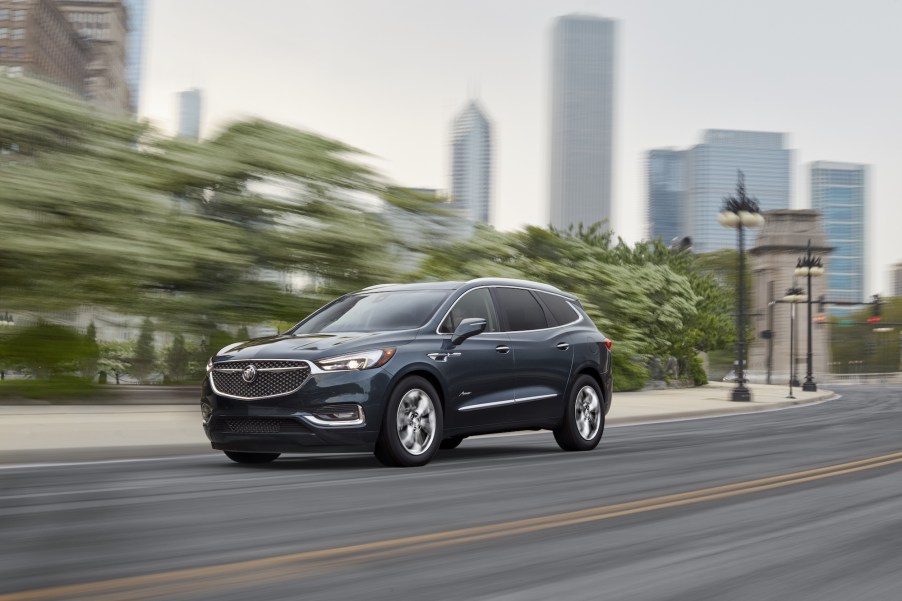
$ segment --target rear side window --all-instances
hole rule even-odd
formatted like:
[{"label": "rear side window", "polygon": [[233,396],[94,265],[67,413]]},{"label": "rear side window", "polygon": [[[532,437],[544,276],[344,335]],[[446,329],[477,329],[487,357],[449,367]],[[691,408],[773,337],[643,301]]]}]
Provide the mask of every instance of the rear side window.
[{"label": "rear side window", "polygon": [[499,288],[494,289],[499,306],[499,312],[505,316],[508,331],[519,331],[543,329],[548,327],[548,325],[543,308],[528,290],[517,288]]},{"label": "rear side window", "polygon": [[543,292],[535,292],[551,313],[552,318],[556,321],[556,325],[565,325],[575,321],[580,317],[577,312],[567,300],[560,296]]},{"label": "rear side window", "polygon": [[485,319],[487,323],[486,332],[496,332],[500,330],[491,295],[487,288],[479,288],[465,293],[461,298],[457,300],[440,327],[440,333],[453,333],[463,320],[467,318],[480,318]]}]

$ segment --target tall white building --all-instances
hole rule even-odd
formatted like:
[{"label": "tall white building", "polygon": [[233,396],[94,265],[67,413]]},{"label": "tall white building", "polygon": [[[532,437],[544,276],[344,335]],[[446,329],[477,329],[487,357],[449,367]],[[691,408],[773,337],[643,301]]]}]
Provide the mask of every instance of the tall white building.
[{"label": "tall white building", "polygon": [[178,93],[178,109],[179,113],[178,126],[178,136],[184,138],[196,141],[200,140],[202,101],[202,93],[200,89],[195,88]]},{"label": "tall white building", "polygon": [[550,174],[550,224],[559,229],[589,225],[612,217],[613,133],[616,21],[581,14],[560,17],[554,24],[552,39],[551,139]]},{"label": "tall white building", "polygon": [[473,222],[489,223],[491,210],[492,166],[492,136],[491,125],[487,117],[476,101],[472,100],[454,120],[453,125],[451,149],[451,202]]}]

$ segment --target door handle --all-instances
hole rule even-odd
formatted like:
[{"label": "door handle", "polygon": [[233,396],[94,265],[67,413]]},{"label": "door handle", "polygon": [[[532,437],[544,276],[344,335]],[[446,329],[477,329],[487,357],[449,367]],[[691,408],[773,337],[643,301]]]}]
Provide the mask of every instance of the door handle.
[{"label": "door handle", "polygon": [[569,343],[565,342],[560,342],[555,346],[560,350],[564,351],[568,349],[569,349]]},{"label": "door handle", "polygon": [[498,345],[495,350],[499,353],[504,354],[508,353],[511,349],[507,346],[501,345]]}]

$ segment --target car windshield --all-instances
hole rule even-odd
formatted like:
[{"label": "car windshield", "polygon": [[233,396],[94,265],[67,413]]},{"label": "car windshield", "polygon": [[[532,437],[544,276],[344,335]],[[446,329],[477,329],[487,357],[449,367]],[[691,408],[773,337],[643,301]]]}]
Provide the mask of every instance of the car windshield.
[{"label": "car windshield", "polygon": [[409,291],[376,292],[350,295],[342,298],[314,315],[288,333],[293,335],[334,332],[369,332],[399,330],[417,328],[425,324],[449,294],[450,290],[419,290]]}]

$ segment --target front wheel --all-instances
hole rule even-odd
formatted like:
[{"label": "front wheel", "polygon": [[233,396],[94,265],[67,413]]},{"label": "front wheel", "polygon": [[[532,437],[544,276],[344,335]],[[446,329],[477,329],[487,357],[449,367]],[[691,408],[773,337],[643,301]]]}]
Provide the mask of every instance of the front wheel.
[{"label": "front wheel", "polygon": [[600,442],[603,432],[605,419],[601,392],[597,383],[590,375],[580,375],[571,387],[561,426],[553,430],[555,439],[561,448],[567,451],[586,451],[594,449]]},{"label": "front wheel", "polygon": [[224,451],[224,454],[230,459],[235,462],[245,464],[257,464],[270,463],[279,457],[281,453],[264,453],[244,452]]},{"label": "front wheel", "polygon": [[395,388],[391,395],[384,415],[381,433],[375,449],[376,458],[386,466],[407,467],[423,466],[430,461],[438,449],[442,439],[443,418],[438,395],[434,388],[428,381],[421,377],[414,376],[402,380]]}]

